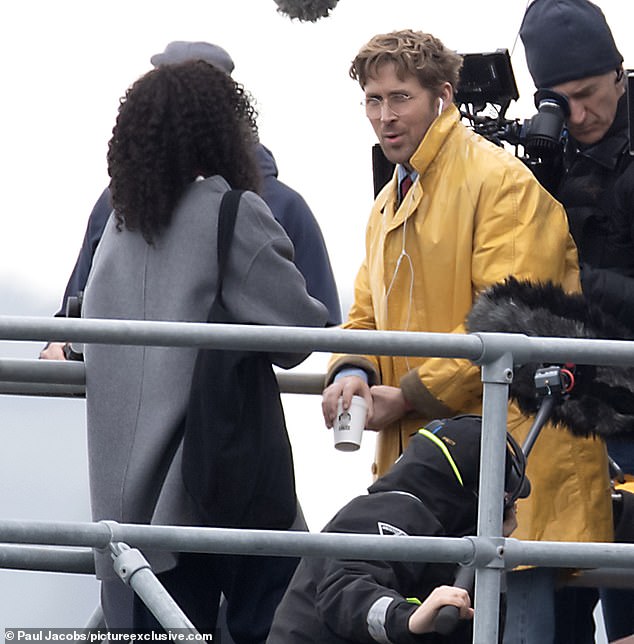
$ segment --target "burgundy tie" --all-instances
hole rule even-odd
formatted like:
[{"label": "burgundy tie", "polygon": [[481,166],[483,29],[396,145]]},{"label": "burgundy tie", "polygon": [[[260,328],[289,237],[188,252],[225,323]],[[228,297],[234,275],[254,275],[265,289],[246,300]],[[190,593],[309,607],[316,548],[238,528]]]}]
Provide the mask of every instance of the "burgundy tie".
[{"label": "burgundy tie", "polygon": [[400,187],[400,201],[402,202],[413,183],[412,179],[410,175],[406,175],[401,182]]}]

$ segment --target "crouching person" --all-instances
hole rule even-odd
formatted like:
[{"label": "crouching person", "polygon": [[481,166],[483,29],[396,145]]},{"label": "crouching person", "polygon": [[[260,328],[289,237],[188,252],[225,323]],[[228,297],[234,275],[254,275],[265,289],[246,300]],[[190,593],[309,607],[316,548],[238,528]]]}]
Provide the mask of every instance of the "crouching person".
[{"label": "crouching person", "polygon": [[[465,644],[472,642],[472,616],[471,599],[466,591],[452,586],[457,570],[456,564],[415,562],[347,560],[303,558],[276,612],[267,644],[310,644],[447,642]],[[475,534],[477,519],[481,418],[477,416],[459,416],[445,421],[436,421],[418,431],[399,460],[369,488],[369,494],[355,498],[335,515],[323,532],[390,535],[459,537]],[[519,448],[514,444],[507,449],[505,489],[508,501],[505,512],[504,532],[507,537],[515,527],[515,499],[527,496],[530,488]],[[444,604],[458,607],[461,620],[451,635],[443,636],[433,632],[435,617]]]}]

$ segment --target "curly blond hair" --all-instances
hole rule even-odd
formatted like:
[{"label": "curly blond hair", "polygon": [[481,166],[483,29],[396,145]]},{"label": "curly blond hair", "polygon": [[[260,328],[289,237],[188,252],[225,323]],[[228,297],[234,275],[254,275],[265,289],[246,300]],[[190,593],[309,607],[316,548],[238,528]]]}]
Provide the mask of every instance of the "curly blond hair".
[{"label": "curly blond hair", "polygon": [[409,75],[416,76],[422,86],[431,90],[438,90],[446,82],[450,83],[455,93],[458,87],[460,70],[462,66],[462,57],[454,51],[450,50],[437,38],[430,34],[407,29],[374,36],[369,42],[362,47],[352,63],[349,72],[352,79],[357,80],[363,89],[369,77],[375,76],[379,67],[391,61],[395,64],[398,77],[402,79]]}]

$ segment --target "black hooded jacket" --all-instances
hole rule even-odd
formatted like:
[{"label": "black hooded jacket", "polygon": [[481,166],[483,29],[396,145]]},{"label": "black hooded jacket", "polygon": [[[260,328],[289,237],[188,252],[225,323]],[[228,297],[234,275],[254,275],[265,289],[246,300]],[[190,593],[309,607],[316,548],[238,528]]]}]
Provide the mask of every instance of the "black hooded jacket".
[{"label": "black hooded jacket", "polygon": [[[394,644],[419,643],[470,643],[472,636],[471,622],[461,622],[452,635],[444,637],[437,634],[413,635],[408,630],[409,616],[418,608],[411,598],[423,601],[436,586],[453,583],[457,567],[451,564],[303,558],[276,613],[267,644],[327,644],[389,642]],[[477,491],[479,472],[480,419],[474,416],[451,420],[432,438],[420,433],[413,437],[404,453],[391,470],[370,487],[368,495],[357,497],[340,510],[325,528],[325,532],[421,536],[446,536],[459,537],[475,533],[477,516]],[[447,458],[439,443],[444,444],[452,459]]]}]

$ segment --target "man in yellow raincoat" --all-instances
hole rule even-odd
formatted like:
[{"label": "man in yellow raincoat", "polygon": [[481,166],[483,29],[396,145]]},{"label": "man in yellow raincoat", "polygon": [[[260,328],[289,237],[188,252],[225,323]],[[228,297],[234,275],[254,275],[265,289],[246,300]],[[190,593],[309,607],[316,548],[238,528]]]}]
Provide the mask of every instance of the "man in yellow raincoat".
[{"label": "man in yellow raincoat", "polygon": [[[361,48],[349,71],[364,91],[366,113],[386,157],[397,165],[393,177],[376,198],[366,230],[366,255],[355,282],[354,301],[344,328],[357,329],[465,333],[464,321],[478,292],[510,276],[537,282],[551,281],[569,291],[579,291],[577,255],[563,208],[546,192],[522,162],[465,127],[453,102],[462,59],[431,34],[406,30],[376,36]],[[481,411],[482,391],[479,369],[465,359],[338,355],[331,359],[321,406],[327,427],[332,427],[339,397],[347,408],[353,395],[362,395],[368,404],[367,428],[379,430],[374,475],[381,476],[402,452],[412,434],[431,419]],[[609,541],[613,535],[606,451],[601,440],[576,438],[564,430],[546,426],[537,440],[528,463],[528,474],[534,486],[530,497],[519,504],[517,538],[542,540]],[[509,407],[508,430],[521,442],[532,423],[512,403]]]}]

